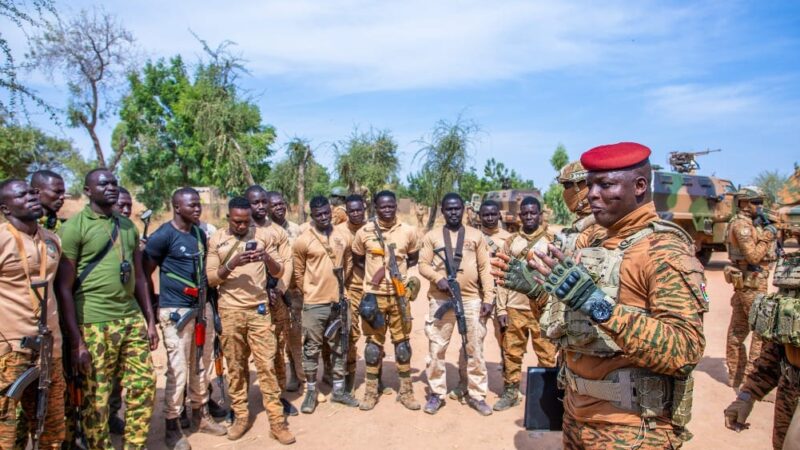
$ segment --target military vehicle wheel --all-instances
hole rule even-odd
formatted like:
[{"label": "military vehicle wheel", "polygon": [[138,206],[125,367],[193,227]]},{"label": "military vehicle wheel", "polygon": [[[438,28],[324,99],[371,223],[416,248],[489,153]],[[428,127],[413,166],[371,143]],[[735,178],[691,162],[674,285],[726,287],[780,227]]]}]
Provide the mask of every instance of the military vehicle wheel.
[{"label": "military vehicle wheel", "polygon": [[703,266],[705,266],[709,263],[713,253],[713,249],[708,247],[704,247],[698,252],[697,252],[696,256]]}]

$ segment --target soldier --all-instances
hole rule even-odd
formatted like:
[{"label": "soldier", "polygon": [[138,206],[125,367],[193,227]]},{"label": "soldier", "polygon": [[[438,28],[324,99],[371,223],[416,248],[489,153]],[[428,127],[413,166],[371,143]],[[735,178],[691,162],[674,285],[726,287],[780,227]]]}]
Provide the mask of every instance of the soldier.
[{"label": "soldier", "polygon": [[[748,428],[746,421],[756,400],[761,400],[777,385],[772,443],[775,450],[786,449],[797,449],[800,444],[800,344],[800,333],[796,327],[800,316],[800,252],[780,258],[774,277],[773,284],[779,288],[777,293],[758,297],[755,301],[750,314],[750,323],[754,329],[754,333],[760,334],[764,342],[760,356],[753,362],[753,369],[746,375],[737,398],[725,411],[725,422],[727,427],[738,432]],[[787,312],[793,312],[793,317],[777,316]],[[794,320],[795,329],[791,324]]]},{"label": "soldier", "polygon": [[761,212],[764,195],[757,187],[751,186],[739,189],[734,196],[738,211],[728,224],[727,237],[727,246],[731,265],[725,268],[725,279],[734,285],[734,293],[731,300],[732,312],[727,334],[726,349],[726,362],[728,373],[728,384],[735,389],[739,388],[745,374],[751,370],[753,362],[758,358],[762,343],[760,337],[753,336],[748,357],[744,342],[750,330],[747,320],[750,309],[756,296],[767,292],[770,263],[776,260],[776,231],[774,226],[764,229],[753,224]]},{"label": "soldier", "polygon": [[[283,283],[278,279],[268,276],[269,301],[268,303],[275,328],[274,332],[276,339],[275,371],[279,386],[282,392],[287,390],[286,362],[287,344],[290,325],[289,305],[285,302],[287,298],[283,295],[284,287],[289,284],[291,273],[290,261],[287,261],[284,268]],[[252,226],[263,228],[269,227],[275,231],[278,236],[276,247],[267,250],[275,254],[291,254],[291,246],[287,234],[282,227],[276,226],[267,218],[269,202],[268,192],[260,185],[254,185],[247,188],[245,195],[251,207]],[[298,415],[298,410],[282,395],[280,399],[283,406],[284,414],[294,416]]]},{"label": "soldier", "polygon": [[275,369],[276,341],[271,317],[267,303],[267,274],[279,279],[283,275],[284,267],[289,258],[288,254],[274,255],[266,249],[276,248],[280,235],[272,228],[251,227],[251,206],[245,197],[234,197],[229,202],[228,229],[217,231],[209,241],[207,269],[208,283],[219,290],[218,308],[223,330],[221,339],[229,374],[229,391],[231,399],[231,407],[235,414],[235,421],[228,431],[228,440],[239,440],[252,425],[248,410],[247,395],[249,380],[249,359],[251,355],[255,363],[264,406],[267,412],[271,436],[284,445],[294,443],[295,439],[285,423]]},{"label": "soldier", "polygon": [[[288,272],[284,271],[284,275],[276,288],[278,296],[282,296],[288,300],[289,306],[290,320],[285,353],[288,357],[289,361],[286,385],[286,391],[295,392],[299,390],[300,386],[306,382],[302,366],[302,324],[301,320],[303,300],[302,291],[293,285],[292,270]],[[281,229],[287,233],[289,249],[303,230],[299,224],[286,219],[287,206],[283,197],[279,192],[271,191],[267,193],[268,199],[267,210],[272,226],[277,229]]]},{"label": "soldier", "polygon": [[[332,401],[356,408],[359,403],[345,387],[345,357],[338,334],[330,338],[326,336],[326,330],[339,317],[338,304],[339,283],[335,270],[346,271],[351,263],[348,235],[339,228],[331,225],[331,206],[325,197],[318,196],[311,199],[309,204],[313,224],[297,238],[293,246],[293,265],[295,285],[303,290],[303,364],[306,380],[306,395],[301,408],[302,413],[312,414],[317,404],[317,390],[316,385],[318,361],[323,343],[327,341],[332,351],[333,363],[333,392]],[[346,327],[348,323],[341,323],[342,327]],[[342,328],[339,332],[347,332]]]},{"label": "soldier", "polygon": [[57,232],[64,220],[58,217],[58,212],[64,204],[66,192],[63,178],[58,174],[49,170],[40,170],[33,173],[31,177],[31,187],[38,189],[41,203],[44,210],[44,214],[39,220],[39,224],[49,231]]},{"label": "soldier", "polygon": [[[511,291],[497,302],[497,319],[501,329],[505,329],[503,344],[504,392],[493,408],[497,411],[503,411],[520,403],[521,397],[519,389],[522,373],[522,363],[529,337],[540,367],[555,367],[556,347],[541,331],[539,321],[549,295],[542,289],[536,289],[526,294]],[[540,202],[535,197],[525,196],[519,205],[520,230],[512,234],[506,241],[502,253],[512,258],[526,260],[532,250],[546,251],[548,245],[553,239],[546,229],[540,225],[542,215]]]},{"label": "soldier", "polygon": [[[490,257],[494,257],[496,253],[502,249],[506,240],[512,235],[499,225],[500,215],[500,207],[498,203],[492,200],[486,200],[480,204],[478,213],[481,223],[480,229],[483,234],[490,251]],[[467,385],[466,364],[462,353],[459,354],[459,385],[448,393],[448,397],[453,400],[462,400],[467,392]],[[498,322],[496,314],[492,314],[493,322],[494,334],[501,352],[501,366],[502,368],[503,350],[503,334],[505,331]],[[494,313],[498,297],[503,296],[504,298],[508,296],[509,292],[501,287],[495,285],[494,290],[495,303],[491,305]]]},{"label": "soldier", "polygon": [[366,382],[364,397],[359,406],[361,410],[372,410],[378,401],[380,372],[384,354],[383,349],[388,327],[395,350],[395,358],[400,384],[398,399],[407,409],[417,410],[421,407],[414,398],[411,376],[411,352],[410,337],[411,327],[410,318],[410,306],[406,301],[406,311],[401,311],[398,305],[398,292],[392,281],[402,283],[402,279],[391,279],[391,253],[394,252],[400,277],[405,279],[408,268],[417,264],[419,253],[419,244],[415,228],[399,221],[396,216],[397,204],[395,193],[388,191],[379,191],[373,199],[376,212],[375,220],[358,230],[352,244],[352,249],[354,264],[364,268],[364,294],[360,307],[363,332],[367,340],[365,348]]},{"label": "soldier", "polygon": [[[3,338],[0,348],[0,377],[3,393],[0,397],[0,448],[15,449],[15,437],[20,434],[22,449],[26,446],[29,433],[37,428],[38,383],[35,379],[24,390],[19,402],[6,395],[12,383],[31,367],[38,364],[40,355],[22,342],[38,335],[38,326],[44,305],[46,313],[45,321],[52,338],[52,351],[50,355],[50,383],[43,432],[38,441],[39,448],[59,448],[65,437],[64,406],[65,384],[62,362],[62,339],[53,282],[61,253],[60,241],[54,233],[38,225],[37,221],[45,215],[38,192],[23,180],[9,179],[0,183],[0,210],[8,221],[0,226],[0,290],[3,294],[0,306],[3,322],[0,332]],[[46,282],[47,288],[34,288],[33,283]],[[17,414],[17,406],[21,406],[21,414]]]},{"label": "soldier", "polygon": [[338,225],[347,221],[347,217],[345,207],[344,205],[347,193],[342,187],[336,187],[332,189],[330,196],[330,204],[333,209],[333,220],[332,218],[333,225]]},{"label": "soldier", "polygon": [[446,372],[445,357],[456,321],[455,313],[452,308],[439,318],[434,317],[438,310],[449,302],[454,300],[454,293],[449,285],[444,263],[440,258],[434,259],[434,249],[444,248],[453,271],[457,273],[457,281],[460,288],[467,329],[466,343],[460,353],[465,353],[468,390],[466,397],[467,404],[484,416],[492,415],[492,409],[484,402],[488,388],[488,379],[485,360],[483,354],[483,341],[486,335],[486,319],[491,313],[491,305],[494,301],[494,281],[491,274],[489,248],[481,232],[473,227],[463,225],[464,201],[457,193],[448,193],[442,198],[441,211],[447,223],[440,229],[433,229],[424,236],[420,256],[420,274],[430,281],[431,287],[428,291],[430,310],[426,320],[425,333],[429,340],[429,352],[426,371],[431,393],[423,411],[434,415],[444,404],[443,396],[446,392]]},{"label": "soldier", "polygon": [[[144,271],[148,282],[158,267],[160,289],[158,315],[167,354],[167,367],[164,397],[164,413],[166,421],[165,442],[169,448],[189,450],[191,446],[183,433],[179,418],[184,407],[184,389],[188,387],[189,399],[192,410],[191,429],[203,433],[221,436],[226,434],[226,428],[213,420],[207,410],[209,378],[208,370],[212,365],[213,354],[214,326],[205,326],[205,341],[200,362],[196,361],[195,332],[195,318],[184,318],[192,313],[197,314],[199,289],[206,281],[203,268],[206,259],[207,239],[205,234],[199,227],[201,208],[199,192],[189,187],[175,190],[172,196],[173,220],[162,225],[149,237],[145,249]],[[207,300],[204,313],[208,324],[213,323],[213,310],[211,302]],[[152,297],[154,291],[152,281],[149,286]],[[183,322],[183,326],[180,330],[177,325]],[[203,275],[198,279],[197,270]]]},{"label": "soldier", "polygon": [[621,143],[594,148],[582,155],[581,162],[588,171],[588,198],[597,223],[608,229],[606,238],[596,246],[579,249],[580,263],[576,263],[552,245],[548,247],[551,256],[537,250],[529,263],[536,271],[532,273],[522,264],[504,265],[502,256],[495,264],[506,271],[504,280],[528,279],[527,287],[514,286],[517,291],[532,292],[533,274],[537,272],[552,300],[563,306],[560,311],[542,319],[542,325],[550,337],[557,339],[564,353],[562,369],[566,386],[563,432],[565,448],[601,448],[637,446],[642,449],[679,447],[690,435],[687,430],[693,385],[691,373],[702,356],[705,344],[702,328],[702,315],[707,309],[702,266],[694,255],[692,238],[678,226],[659,219],[651,199],[651,169],[648,148],[636,143]]},{"label": "soldier", "polygon": [[119,198],[117,180],[109,170],[101,168],[90,171],[85,177],[84,190],[90,203],[78,214],[65,222],[60,229],[63,253],[58,270],[57,283],[60,313],[69,339],[73,365],[82,375],[82,389],[84,396],[82,426],[89,448],[111,448],[108,425],[109,399],[116,376],[127,391],[126,399],[124,445],[129,448],[145,448],[155,393],[155,374],[150,352],[157,348],[158,336],[142,264],[142,252],[139,246],[139,234],[133,222],[112,211]]},{"label": "soldier", "polygon": [[563,186],[562,197],[568,209],[577,217],[570,227],[565,227],[556,235],[554,243],[565,255],[571,256],[577,247],[587,247],[597,239],[602,238],[604,231],[602,227],[597,224],[591,210],[587,196],[589,190],[586,182],[587,172],[578,160],[569,163],[562,168],[556,180]]},{"label": "soldier", "polygon": [[[364,271],[363,267],[352,265],[346,280],[346,292],[350,308],[350,339],[348,349],[345,382],[347,391],[352,394],[354,393],[357,357],[357,344],[361,334],[361,330],[358,310],[363,293]],[[366,208],[363,197],[354,193],[346,198],[345,205],[348,218],[347,222],[336,226],[344,235],[348,236],[348,246],[351,246],[356,234],[365,225],[365,212]]]}]

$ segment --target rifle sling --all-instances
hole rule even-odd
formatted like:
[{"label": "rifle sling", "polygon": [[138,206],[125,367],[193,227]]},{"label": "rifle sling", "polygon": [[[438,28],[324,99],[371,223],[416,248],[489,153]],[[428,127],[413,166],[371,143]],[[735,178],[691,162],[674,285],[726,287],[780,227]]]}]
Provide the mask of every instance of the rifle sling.
[{"label": "rifle sling", "polygon": [[111,233],[110,238],[105,247],[90,260],[85,268],[80,273],[73,287],[73,292],[77,292],[80,288],[81,284],[87,279],[89,275],[105,257],[114,245],[115,242],[119,233],[119,219],[114,215],[114,227]]},{"label": "rifle sling", "polygon": [[453,250],[452,241],[450,235],[450,231],[445,227],[443,227],[443,237],[445,245],[445,255],[448,260],[452,262],[451,267],[453,271],[453,277],[457,276],[463,256],[463,250],[465,234],[465,228],[463,225],[458,228],[456,246]]},{"label": "rifle sling", "polygon": [[243,240],[236,238],[237,242],[233,245],[226,255],[221,263],[222,266],[225,266],[229,261],[235,252],[239,248],[239,244],[243,241],[246,242],[252,239],[255,235],[254,228],[251,227]]},{"label": "rifle sling", "polygon": [[[6,227],[15,239],[18,252],[26,278],[30,287],[29,292],[29,297],[35,317],[41,315],[39,300],[38,300],[34,291],[32,279],[26,251],[19,231],[11,224],[7,222]],[[39,252],[39,280],[46,280],[47,251],[45,242],[40,235]],[[45,297],[44,301],[46,306],[47,299]]]}]

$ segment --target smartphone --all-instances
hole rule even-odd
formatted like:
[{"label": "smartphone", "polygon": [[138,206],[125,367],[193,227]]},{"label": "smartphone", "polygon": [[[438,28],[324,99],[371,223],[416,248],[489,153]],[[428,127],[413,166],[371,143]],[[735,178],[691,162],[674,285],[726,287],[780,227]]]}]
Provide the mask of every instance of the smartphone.
[{"label": "smartphone", "polygon": [[245,251],[255,251],[257,246],[257,242],[255,240],[251,240],[247,242],[245,246]]}]

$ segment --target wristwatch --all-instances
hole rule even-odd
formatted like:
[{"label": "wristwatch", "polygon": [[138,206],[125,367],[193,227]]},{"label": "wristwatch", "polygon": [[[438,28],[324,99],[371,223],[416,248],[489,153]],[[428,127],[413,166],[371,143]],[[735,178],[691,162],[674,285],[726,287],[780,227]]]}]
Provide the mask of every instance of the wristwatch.
[{"label": "wristwatch", "polygon": [[611,303],[604,299],[600,300],[597,300],[592,303],[590,307],[590,316],[592,320],[598,323],[603,323],[607,321],[611,317],[614,307]]}]

